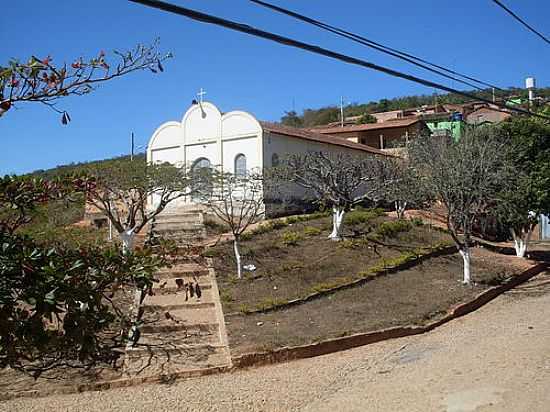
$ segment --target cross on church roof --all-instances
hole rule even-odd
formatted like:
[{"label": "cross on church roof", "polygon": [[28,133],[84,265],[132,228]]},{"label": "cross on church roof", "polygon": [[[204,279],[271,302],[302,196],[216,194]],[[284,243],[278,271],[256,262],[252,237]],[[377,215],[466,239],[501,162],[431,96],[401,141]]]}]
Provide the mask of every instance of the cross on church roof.
[{"label": "cross on church roof", "polygon": [[204,94],[205,95],[207,94],[205,90],[204,91],[202,87],[201,86],[199,93],[198,91],[197,95],[201,104],[203,103]]}]

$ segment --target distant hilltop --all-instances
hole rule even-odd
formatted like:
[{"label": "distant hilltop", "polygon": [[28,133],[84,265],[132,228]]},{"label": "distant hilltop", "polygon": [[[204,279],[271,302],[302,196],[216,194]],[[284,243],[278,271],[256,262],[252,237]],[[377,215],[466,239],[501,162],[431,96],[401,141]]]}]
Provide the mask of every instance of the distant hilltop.
[{"label": "distant hilltop", "polygon": [[[345,106],[345,114],[346,118],[360,117],[368,114],[398,110],[402,110],[425,106],[426,105],[449,104],[463,104],[469,102],[469,99],[461,95],[451,93],[449,94],[417,95],[398,97],[390,99],[382,99],[377,102],[373,101],[366,103],[355,103]],[[281,117],[280,122],[285,125],[296,127],[310,127],[329,124],[340,121],[340,107],[336,105],[313,109],[305,109],[301,115],[293,111],[286,112],[284,116]],[[511,87],[506,89],[495,90],[495,98],[497,102],[512,99],[527,100],[528,96],[528,90],[521,88]],[[493,90],[489,88],[479,91],[468,91],[469,94],[489,100],[493,100]],[[535,93],[538,98],[543,101],[550,101],[550,87],[537,88]]]}]

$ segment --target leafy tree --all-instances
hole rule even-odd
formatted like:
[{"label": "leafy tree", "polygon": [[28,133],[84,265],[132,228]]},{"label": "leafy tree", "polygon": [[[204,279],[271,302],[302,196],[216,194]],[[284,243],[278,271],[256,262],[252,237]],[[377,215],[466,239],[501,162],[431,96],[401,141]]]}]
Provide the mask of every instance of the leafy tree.
[{"label": "leafy tree", "polygon": [[35,208],[50,201],[69,196],[83,190],[85,184],[84,180],[68,178],[51,182],[36,178],[8,177],[0,179],[0,243],[2,250],[0,257],[0,369],[8,366],[31,374],[35,377],[48,370],[62,366],[87,368],[100,363],[115,363],[125,343],[127,330],[131,321],[126,308],[119,306],[115,294],[126,286],[146,288],[151,285],[153,272],[164,262],[162,258],[143,251],[126,256],[113,249],[101,249],[94,247],[82,247],[75,249],[62,249],[39,243],[28,236],[20,234],[19,230],[23,225],[31,223],[30,217]]},{"label": "leafy tree", "polygon": [[[153,256],[148,250],[122,254],[115,249],[84,246],[74,248],[44,243],[24,234],[22,229],[30,225],[38,209],[51,202],[70,199],[75,194],[96,193],[96,180],[69,177],[49,180],[33,177],[6,177],[0,179],[0,318],[0,368],[9,367],[31,373],[36,377],[45,371],[61,366],[89,368],[99,363],[115,362],[125,344],[128,326],[132,321],[127,307],[119,307],[115,294],[126,286],[143,290],[151,287],[152,275],[164,261],[162,249]],[[116,63],[108,62],[103,52],[91,60],[78,59],[70,65],[55,66],[51,57],[40,59],[33,56],[26,64],[13,59],[6,67],[0,67],[0,117],[20,102],[39,102],[62,114],[62,123],[67,124],[70,120],[68,113],[57,109],[56,102],[64,96],[88,94],[97,84],[146,68],[154,72],[163,70],[162,63],[169,55],[162,57],[156,52],[155,45],[148,47],[139,45],[133,50],[125,53],[115,52],[119,59]]]},{"label": "leafy tree", "polygon": [[139,70],[149,69],[153,72],[163,71],[162,62],[172,55],[162,55],[157,51],[158,39],[150,46],[138,45],[132,50],[124,52],[114,51],[117,59],[111,60],[107,58],[104,51],[100,51],[96,57],[90,59],[78,58],[70,64],[64,63],[56,66],[51,56],[40,58],[33,56],[25,63],[18,60],[10,60],[6,66],[0,66],[0,117],[13,107],[24,102],[39,102],[49,107],[62,115],[61,119],[63,124],[67,124],[70,120],[69,114],[64,110],[57,109],[56,103],[62,98],[71,95],[84,95],[94,90],[97,85]]},{"label": "leafy tree", "polygon": [[289,184],[296,185],[306,190],[308,194],[313,196],[318,202],[333,209],[333,229],[328,238],[337,241],[342,240],[344,216],[353,206],[366,200],[378,200],[384,185],[390,182],[384,182],[385,164],[381,159],[371,155],[362,156],[340,153],[308,152],[310,153],[290,155],[274,173],[274,178],[279,180],[282,188]]},{"label": "leafy tree", "polygon": [[509,159],[506,145],[495,138],[493,129],[486,127],[468,129],[464,136],[456,143],[449,138],[434,139],[429,137],[418,138],[409,145],[409,155],[412,166],[421,173],[424,183],[433,197],[444,205],[446,210],[447,227],[464,261],[464,272],[463,283],[471,284],[471,251],[473,227],[479,216],[490,214],[500,201],[500,189],[510,181],[513,168]]},{"label": "leafy tree", "polygon": [[550,123],[536,119],[521,117],[515,117],[497,126],[498,134],[503,141],[510,145],[510,155],[513,162],[515,172],[513,181],[503,186],[502,195],[506,202],[502,203],[499,209],[501,222],[509,228],[513,238],[517,257],[524,257],[534,228],[538,222],[541,214],[550,215]]},{"label": "leafy tree", "polygon": [[185,168],[180,168],[167,163],[159,164],[148,163],[144,160],[131,160],[126,158],[95,164],[87,168],[86,174],[89,176],[86,189],[87,201],[94,206],[108,218],[119,235],[125,252],[132,250],[135,237],[150,221],[164,210],[171,202],[193,193],[194,179],[186,172]]},{"label": "leafy tree", "polygon": [[221,221],[228,226],[233,236],[234,250],[237,267],[237,278],[242,278],[241,256],[239,250],[239,244],[241,236],[247,228],[263,219],[265,215],[265,209],[262,184],[264,179],[259,173],[250,172],[243,176],[239,176],[229,173],[213,170],[211,174],[211,180],[207,190],[200,193],[204,203],[211,212]]},{"label": "leafy tree", "polygon": [[377,118],[367,113],[366,113],[362,115],[361,116],[361,117],[357,119],[356,124],[366,124],[377,123]]},{"label": "leafy tree", "polygon": [[293,111],[285,112],[285,114],[281,119],[281,123],[284,125],[292,127],[301,127],[303,126],[303,122],[302,118],[297,115],[296,111],[292,110]]}]

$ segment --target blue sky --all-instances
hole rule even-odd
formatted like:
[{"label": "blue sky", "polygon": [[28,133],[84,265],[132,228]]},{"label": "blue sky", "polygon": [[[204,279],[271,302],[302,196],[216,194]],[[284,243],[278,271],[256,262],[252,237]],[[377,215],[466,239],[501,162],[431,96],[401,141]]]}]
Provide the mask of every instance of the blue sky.
[{"label": "blue sky", "polygon": [[[100,50],[127,49],[141,42],[147,43],[160,36],[161,50],[173,53],[175,57],[166,63],[164,74],[139,73],[105,84],[92,94],[82,97],[70,97],[60,102],[59,107],[69,111],[73,120],[68,126],[61,125],[59,116],[43,105],[30,103],[9,112],[0,119],[0,174],[26,172],[74,162],[105,158],[128,153],[131,131],[135,133],[138,145],[146,143],[153,131],[165,121],[180,119],[200,87],[207,89],[207,98],[224,111],[239,109],[249,111],[262,120],[277,120],[294,105],[297,111],[335,104],[344,96],[347,102],[362,102],[412,94],[432,94],[433,90],[413,83],[217,27],[193,21],[121,0],[96,0],[92,2],[19,0],[3,3],[0,15],[1,65],[12,57],[26,59],[31,55],[52,56],[57,64],[81,56],[95,56]],[[431,0],[369,2],[358,0],[325,1],[315,0],[270,0],[277,4],[322,20],[501,86],[522,86],[526,75],[536,76],[539,86],[550,86],[550,47],[520,25],[490,0],[437,1]],[[263,9],[245,0],[171,0],[178,4],[242,22],[435,80],[440,80],[393,58]],[[537,0],[506,0],[506,4],[543,33],[550,36],[550,2]]]}]

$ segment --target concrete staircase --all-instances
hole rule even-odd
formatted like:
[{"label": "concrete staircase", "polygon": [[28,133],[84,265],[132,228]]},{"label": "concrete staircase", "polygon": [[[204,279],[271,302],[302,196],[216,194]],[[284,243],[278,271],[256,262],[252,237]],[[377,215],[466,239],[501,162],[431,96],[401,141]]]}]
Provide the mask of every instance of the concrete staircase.
[{"label": "concrete staircase", "polygon": [[[201,263],[186,263],[161,271],[155,277],[160,281],[155,284],[151,295],[146,296],[142,305],[143,314],[140,329],[140,338],[135,346],[127,348],[125,360],[125,371],[128,375],[143,377],[164,375],[181,377],[194,376],[204,371],[211,373],[215,369],[221,371],[232,367],[224,321],[215,274],[210,261],[206,260]],[[202,294],[201,298],[186,296],[185,289],[177,285],[183,282],[194,282],[194,278],[198,281]]]},{"label": "concrete staircase", "polygon": [[185,244],[199,243],[206,238],[206,233],[204,225],[204,216],[202,210],[195,208],[180,208],[172,210],[167,210],[156,216],[151,225],[151,233],[153,242],[157,239],[161,238],[175,241],[176,243]]},{"label": "concrete staircase", "polygon": [[[196,376],[201,374],[224,370],[232,367],[222,309],[214,271],[211,260],[195,256],[184,256],[184,260],[173,267],[161,270],[155,276],[156,281],[151,293],[146,296],[140,308],[142,314],[139,328],[140,336],[136,344],[127,346],[125,360],[125,373],[133,377],[154,377],[158,376],[175,377]],[[200,244],[206,237],[203,211],[195,207],[177,207],[179,208],[166,210],[155,218],[151,225],[153,245],[156,237],[172,240],[179,244],[190,245],[199,249],[203,248]],[[200,299],[196,294],[192,297],[185,290],[184,284],[198,282],[202,293]]]}]

